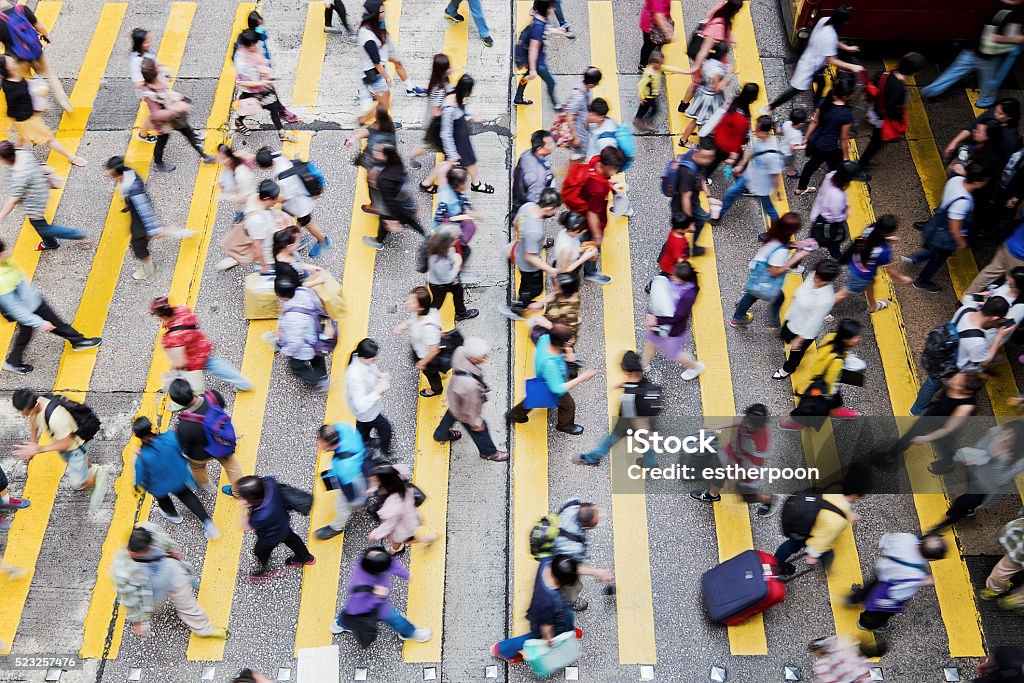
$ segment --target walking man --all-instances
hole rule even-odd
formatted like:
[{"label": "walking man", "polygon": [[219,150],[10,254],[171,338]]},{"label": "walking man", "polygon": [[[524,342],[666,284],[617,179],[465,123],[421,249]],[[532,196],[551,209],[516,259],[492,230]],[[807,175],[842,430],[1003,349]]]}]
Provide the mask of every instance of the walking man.
[{"label": "walking man", "polygon": [[[221,489],[225,495],[234,495],[233,487],[243,475],[242,469],[234,455],[235,444],[224,437],[228,426],[233,434],[230,418],[224,411],[225,403],[222,395],[214,389],[198,395],[194,393],[187,380],[178,378],[171,382],[168,392],[170,400],[184,408],[180,414],[177,429],[179,445],[189,465],[193,479],[199,487],[208,492],[216,492],[215,487],[211,485],[206,464],[213,458],[220,464],[230,483]],[[218,428],[218,440],[213,440],[212,425],[208,433],[207,423],[221,423],[221,414],[229,419]],[[207,419],[208,415],[217,419]]]},{"label": "walking man", "polygon": [[318,432],[317,445],[319,451],[328,451],[332,453],[331,467],[329,477],[338,494],[335,500],[335,518],[331,523],[318,529],[315,534],[319,540],[328,540],[343,533],[354,507],[364,505],[367,485],[364,465],[366,449],[363,439],[357,429],[345,422],[339,422],[332,425],[322,425]]}]

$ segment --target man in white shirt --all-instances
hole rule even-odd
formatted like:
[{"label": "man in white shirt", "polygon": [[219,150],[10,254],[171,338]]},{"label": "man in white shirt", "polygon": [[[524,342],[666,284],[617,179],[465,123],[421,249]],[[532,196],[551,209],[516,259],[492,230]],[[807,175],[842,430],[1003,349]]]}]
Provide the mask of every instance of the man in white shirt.
[{"label": "man in white shirt", "polygon": [[780,380],[786,378],[798,368],[805,354],[807,347],[819,334],[826,318],[833,307],[835,290],[833,283],[839,274],[839,266],[834,260],[826,259],[817,264],[813,274],[807,278],[797,290],[788,309],[785,323],[781,329],[780,335],[783,341],[789,345],[789,355],[783,366],[772,375],[773,379]]},{"label": "man in white shirt", "polygon": [[260,168],[271,171],[280,186],[281,195],[284,201],[282,209],[296,219],[297,224],[308,231],[317,241],[309,250],[309,257],[316,258],[333,245],[332,240],[324,235],[312,217],[313,207],[313,199],[308,192],[292,161],[288,160],[279,153],[274,153],[266,146],[257,151],[256,160]]}]

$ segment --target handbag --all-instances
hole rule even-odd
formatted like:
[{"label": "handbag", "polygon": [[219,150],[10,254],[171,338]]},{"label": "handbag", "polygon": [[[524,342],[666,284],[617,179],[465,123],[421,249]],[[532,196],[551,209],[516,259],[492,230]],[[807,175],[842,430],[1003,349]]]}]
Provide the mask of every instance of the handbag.
[{"label": "handbag", "polygon": [[569,119],[569,114],[563,110],[558,113],[555,118],[549,131],[554,139],[556,146],[565,148],[570,146],[573,138],[572,129],[572,124]]},{"label": "handbag", "polygon": [[544,409],[553,408],[557,406],[561,397],[555,394],[550,390],[542,377],[534,377],[525,381],[525,391],[524,406],[528,409],[542,408]]},{"label": "handbag", "polygon": [[[379,518],[378,513],[386,499],[377,493],[373,493],[366,496],[365,509],[369,515],[379,522]],[[415,507],[420,507],[426,500],[426,495],[419,487],[411,483],[407,483],[407,487],[411,488],[413,492],[414,502]]]},{"label": "handbag", "polygon": [[263,110],[257,97],[240,97],[236,102],[236,116],[239,117],[254,116],[258,114]]},{"label": "handbag", "polygon": [[[350,614],[343,611],[344,623],[346,628],[351,631],[362,649],[367,649],[375,641],[378,634],[378,619],[377,610],[373,609],[369,612],[361,614]],[[372,593],[374,586],[364,585],[352,587],[352,593]]]},{"label": "handbag", "polygon": [[543,678],[547,678],[577,661],[582,655],[582,648],[572,629],[553,638],[551,647],[545,639],[531,639],[526,641],[522,650],[524,659],[529,665],[534,675]]},{"label": "handbag", "polygon": [[688,41],[687,46],[687,54],[688,58],[691,62],[695,60],[700,51],[704,39],[703,32],[706,22],[702,21],[697,24]]},{"label": "handbag", "polygon": [[232,257],[241,265],[248,265],[256,261],[256,243],[249,236],[245,229],[243,221],[233,224],[224,235],[219,244],[225,254]]},{"label": "handbag", "polygon": [[342,294],[342,286],[332,274],[326,270],[321,270],[308,279],[304,284],[316,293],[322,304],[325,311],[330,318],[337,320],[343,316],[346,310],[346,306]]},{"label": "handbag", "polygon": [[[664,33],[658,25],[652,22],[652,25],[649,34],[651,42],[657,45],[663,45],[667,43],[671,40],[666,33]],[[674,22],[669,16],[667,20],[670,26],[674,27]]]},{"label": "handbag", "polygon": [[785,276],[785,272],[777,276],[771,276],[770,267],[768,262],[773,254],[779,249],[786,249],[786,245],[780,245],[773,250],[764,261],[758,260],[751,261],[750,266],[751,271],[745,286],[745,292],[758,299],[769,301],[775,300],[781,291]]}]

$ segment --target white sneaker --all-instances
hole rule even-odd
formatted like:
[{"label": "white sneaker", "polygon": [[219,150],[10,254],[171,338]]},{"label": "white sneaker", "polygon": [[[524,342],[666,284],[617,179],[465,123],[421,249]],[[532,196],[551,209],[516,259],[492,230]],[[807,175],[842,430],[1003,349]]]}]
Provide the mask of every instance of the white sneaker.
[{"label": "white sneaker", "polygon": [[173,516],[163,510],[162,508],[158,507],[157,509],[160,515],[173,524],[182,524],[183,518],[180,513]]},{"label": "white sneaker", "polygon": [[157,267],[154,263],[149,269],[145,265],[141,265],[137,270],[132,273],[132,278],[137,281],[143,281],[147,280],[157,272]]},{"label": "white sneaker", "polygon": [[341,626],[335,620],[330,623],[329,629],[332,634],[351,633],[351,630]]},{"label": "white sneaker", "polygon": [[429,641],[432,636],[432,630],[425,628],[416,628],[410,636],[398,636],[403,640],[412,640],[420,643]]},{"label": "white sneaker", "polygon": [[219,530],[213,522],[212,519],[209,519],[203,523],[204,529],[204,534],[207,540],[216,540],[220,538],[221,534]]},{"label": "white sneaker", "polygon": [[261,335],[261,339],[273,348],[276,354],[278,347],[276,333],[267,331]]},{"label": "white sneaker", "polygon": [[99,507],[106,495],[109,484],[109,468],[106,466],[95,465],[96,470],[95,474],[94,485],[90,493],[89,506],[90,510],[94,511]]},{"label": "white sneaker", "polygon": [[238,261],[232,257],[226,257],[218,261],[215,265],[215,269],[218,271],[223,272],[235,267],[239,265]]},{"label": "white sneaker", "polygon": [[706,369],[703,363],[698,362],[694,368],[690,368],[684,371],[681,375],[682,379],[688,381],[695,379],[701,375]]},{"label": "white sneaker", "polygon": [[177,240],[182,240],[193,236],[197,234],[196,231],[191,230],[187,229],[180,229],[170,233],[169,236]]}]

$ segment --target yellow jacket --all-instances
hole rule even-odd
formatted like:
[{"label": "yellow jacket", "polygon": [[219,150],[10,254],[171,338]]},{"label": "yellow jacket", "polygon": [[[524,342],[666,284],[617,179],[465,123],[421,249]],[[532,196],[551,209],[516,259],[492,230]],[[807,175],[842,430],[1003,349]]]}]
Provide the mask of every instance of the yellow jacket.
[{"label": "yellow jacket", "polygon": [[842,494],[829,493],[823,495],[823,499],[839,508],[845,513],[845,518],[828,509],[820,510],[816,518],[809,537],[806,542],[806,550],[808,555],[818,558],[831,549],[840,533],[850,524],[852,509],[848,501]]},{"label": "yellow jacket", "polygon": [[644,70],[638,84],[638,95],[640,100],[645,100],[657,98],[660,93],[663,86],[664,78],[663,73],[686,73],[683,69],[671,66],[663,63],[660,70],[655,70],[652,66],[648,65]]}]

